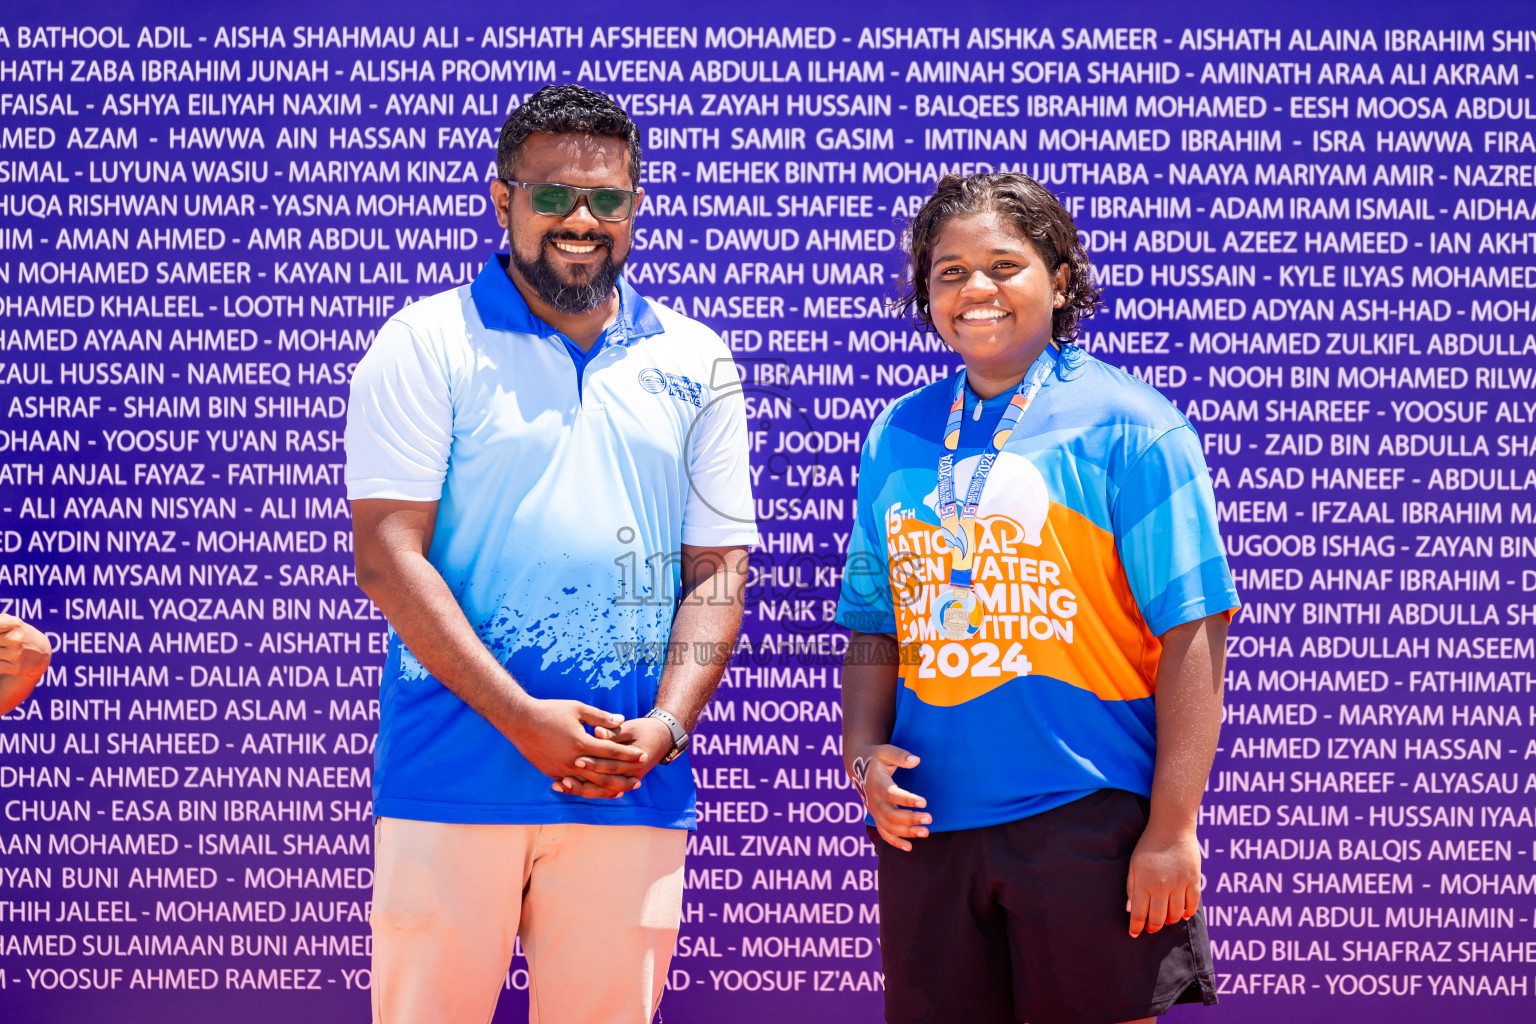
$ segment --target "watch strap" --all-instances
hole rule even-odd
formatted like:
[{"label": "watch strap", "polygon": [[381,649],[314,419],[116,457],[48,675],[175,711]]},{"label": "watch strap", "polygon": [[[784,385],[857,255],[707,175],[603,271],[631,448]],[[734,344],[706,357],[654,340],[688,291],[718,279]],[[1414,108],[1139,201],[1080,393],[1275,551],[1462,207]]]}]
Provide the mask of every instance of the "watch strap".
[{"label": "watch strap", "polygon": [[673,745],[670,751],[664,757],[660,763],[666,764],[676,759],[688,746],[690,737],[680,721],[670,713],[658,707],[653,707],[645,717],[658,719],[667,726],[671,735]]}]

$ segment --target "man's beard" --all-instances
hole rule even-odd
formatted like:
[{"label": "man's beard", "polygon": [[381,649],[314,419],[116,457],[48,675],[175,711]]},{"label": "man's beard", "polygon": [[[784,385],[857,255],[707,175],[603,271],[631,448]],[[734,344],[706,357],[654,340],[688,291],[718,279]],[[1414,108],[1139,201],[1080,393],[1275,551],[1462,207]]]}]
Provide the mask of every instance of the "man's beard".
[{"label": "man's beard", "polygon": [[[589,312],[605,301],[612,292],[624,265],[613,261],[611,240],[603,235],[548,234],[541,239],[537,258],[530,261],[521,256],[515,245],[509,247],[511,261],[523,278],[545,303],[561,313],[576,314]],[[551,262],[545,247],[556,240],[579,243],[595,243],[604,250],[604,261],[594,269],[590,280],[585,283],[569,283],[563,280]]]}]

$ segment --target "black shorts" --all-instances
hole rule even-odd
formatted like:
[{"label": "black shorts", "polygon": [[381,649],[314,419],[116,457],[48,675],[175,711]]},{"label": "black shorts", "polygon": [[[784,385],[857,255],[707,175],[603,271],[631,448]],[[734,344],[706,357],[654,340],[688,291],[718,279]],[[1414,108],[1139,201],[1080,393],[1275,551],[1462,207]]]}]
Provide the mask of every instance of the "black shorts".
[{"label": "black shorts", "polygon": [[978,829],[936,833],[914,841],[911,853],[894,849],[869,830],[878,850],[880,923],[887,1023],[898,1024],[1112,1024],[1163,1014],[1176,1002],[1216,1003],[1213,968],[1203,913],[1131,939],[1125,889],[1131,854],[1147,823],[1148,801],[1125,790],[1104,789],[1052,810],[1014,822]]}]

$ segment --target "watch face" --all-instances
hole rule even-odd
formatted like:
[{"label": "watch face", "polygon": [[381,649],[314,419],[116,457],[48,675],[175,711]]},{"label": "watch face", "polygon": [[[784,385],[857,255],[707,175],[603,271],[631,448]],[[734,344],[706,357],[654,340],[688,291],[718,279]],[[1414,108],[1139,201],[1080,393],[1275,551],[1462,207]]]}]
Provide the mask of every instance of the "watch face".
[{"label": "watch face", "polygon": [[689,734],[684,734],[681,739],[676,742],[671,750],[664,756],[660,762],[662,764],[668,764],[675,760],[688,748],[691,737]]}]

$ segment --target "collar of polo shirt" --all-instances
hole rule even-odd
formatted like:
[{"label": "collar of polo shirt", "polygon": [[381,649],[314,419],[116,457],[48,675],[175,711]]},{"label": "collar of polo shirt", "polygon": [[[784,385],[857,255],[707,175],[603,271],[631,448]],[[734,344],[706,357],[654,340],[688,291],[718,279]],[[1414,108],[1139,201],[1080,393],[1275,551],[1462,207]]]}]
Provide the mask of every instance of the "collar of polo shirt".
[{"label": "collar of polo shirt", "polygon": [[[557,334],[557,330],[533,313],[507,273],[509,256],[496,252],[471,284],[471,294],[482,323],[493,330],[530,334],[542,338]],[[617,284],[621,308],[615,322],[604,334],[605,344],[618,343],[629,344],[639,339],[662,333],[664,329],[651,304],[621,276]]]}]

